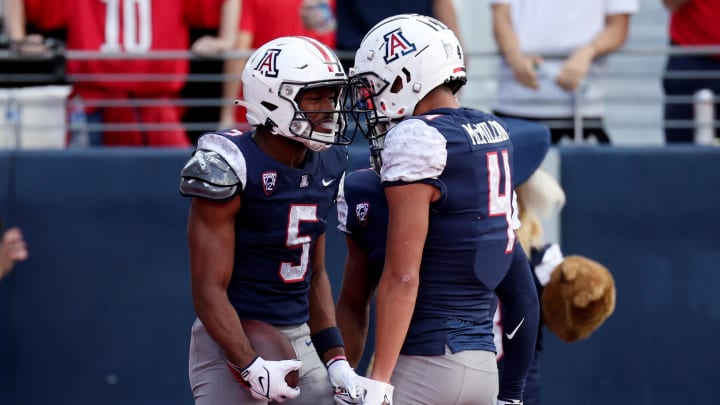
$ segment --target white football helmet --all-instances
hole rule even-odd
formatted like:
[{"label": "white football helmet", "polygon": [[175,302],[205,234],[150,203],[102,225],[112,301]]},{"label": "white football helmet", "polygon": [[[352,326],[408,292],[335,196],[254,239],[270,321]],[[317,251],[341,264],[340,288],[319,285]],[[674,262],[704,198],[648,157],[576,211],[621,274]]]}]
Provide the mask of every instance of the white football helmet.
[{"label": "white football helmet", "polygon": [[375,110],[392,120],[412,115],[418,102],[433,89],[446,83],[455,93],[466,83],[466,73],[463,53],[458,38],[445,24],[431,17],[415,14],[402,14],[385,19],[374,26],[366,35],[356,53],[354,66],[350,71],[351,80],[360,80],[369,87]]},{"label": "white football helmet", "polygon": [[[316,151],[322,151],[334,144],[349,144],[353,140],[344,136],[347,128],[344,106],[347,86],[347,77],[337,56],[332,50],[317,40],[300,36],[279,37],[268,42],[256,50],[249,58],[242,73],[242,80],[244,100],[237,100],[236,104],[244,106],[247,110],[248,123],[253,126],[266,126],[275,134],[282,135],[303,143],[309,148]],[[336,89],[336,97],[334,108],[329,111],[301,111],[299,104],[305,90],[319,87],[330,87]],[[317,129],[306,114],[312,112],[331,112],[332,129],[325,127]]]},{"label": "white football helmet", "polygon": [[441,85],[446,85],[455,93],[467,82],[463,51],[457,37],[446,25],[434,18],[417,14],[401,14],[382,20],[367,33],[355,55],[354,65],[350,70],[350,77],[355,115],[359,121],[365,116],[367,129],[364,134],[370,142],[371,164],[378,174],[382,163],[381,155],[385,134],[397,121],[413,114],[417,103],[432,90]]}]

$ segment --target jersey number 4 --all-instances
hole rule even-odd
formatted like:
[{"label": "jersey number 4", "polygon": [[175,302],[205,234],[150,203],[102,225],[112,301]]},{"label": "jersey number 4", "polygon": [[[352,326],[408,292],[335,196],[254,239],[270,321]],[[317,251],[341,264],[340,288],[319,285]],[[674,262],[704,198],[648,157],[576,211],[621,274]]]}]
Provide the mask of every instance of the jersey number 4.
[{"label": "jersey number 4", "polygon": [[[151,47],[152,42],[151,9],[151,0],[102,0],[106,5],[105,36],[104,42],[100,48],[100,52],[130,52],[134,53],[147,52]],[[122,38],[119,37],[122,31]]]},{"label": "jersey number 4", "polygon": [[[507,224],[507,234],[508,238],[505,253],[511,253],[515,242],[515,235],[512,224],[513,196],[511,173],[508,150],[504,149],[500,151],[500,155],[496,152],[490,152],[486,153],[488,174],[489,203],[488,208],[489,216],[504,216]],[[501,179],[504,172],[504,179],[503,188],[501,191]],[[502,170],[499,161],[499,156],[502,156],[503,165]]]},{"label": "jersey number 4", "polygon": [[301,248],[300,263],[285,262],[281,262],[280,271],[280,276],[285,283],[299,282],[303,280],[307,271],[310,257],[310,245],[312,241],[311,235],[300,235],[300,222],[318,222],[317,209],[317,205],[291,205],[289,213],[289,217],[286,240],[287,247],[292,249],[297,248]]}]

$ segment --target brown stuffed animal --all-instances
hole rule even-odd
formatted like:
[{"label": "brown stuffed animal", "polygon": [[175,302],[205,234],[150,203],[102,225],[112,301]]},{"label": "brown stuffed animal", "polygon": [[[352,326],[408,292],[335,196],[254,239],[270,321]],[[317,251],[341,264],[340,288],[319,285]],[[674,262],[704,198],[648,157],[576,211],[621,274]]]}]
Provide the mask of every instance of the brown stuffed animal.
[{"label": "brown stuffed animal", "polygon": [[543,225],[541,221],[559,212],[565,202],[565,194],[553,176],[539,168],[526,182],[516,188],[519,217],[522,226],[517,230],[518,239],[530,258],[534,249],[545,251],[542,262],[535,266],[535,274],[543,288],[541,295],[541,305],[543,321],[547,328],[564,342],[571,342],[586,338],[600,326],[613,312],[615,305],[615,287],[613,278],[607,268],[597,262],[582,256],[563,257],[559,247],[553,244],[549,249],[543,239]]},{"label": "brown stuffed animal", "polygon": [[614,280],[607,268],[599,263],[581,256],[567,256],[551,273],[550,279],[543,291],[541,300],[542,310],[545,325],[559,338],[567,343],[586,338],[600,326],[613,313],[616,298]]}]

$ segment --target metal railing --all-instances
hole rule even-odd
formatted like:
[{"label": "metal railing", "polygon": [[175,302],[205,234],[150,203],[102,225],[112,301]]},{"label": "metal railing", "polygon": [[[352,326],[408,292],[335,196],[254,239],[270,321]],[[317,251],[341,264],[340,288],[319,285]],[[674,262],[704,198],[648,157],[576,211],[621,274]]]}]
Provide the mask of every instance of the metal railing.
[{"label": "metal railing", "polygon": [[[656,118],[646,122],[626,113],[630,110],[661,110],[664,103],[691,104],[697,102],[697,96],[665,96],[646,91],[651,87],[659,87],[663,78],[686,79],[705,78],[720,80],[720,71],[700,71],[664,72],[664,64],[653,64],[651,69],[641,63],[636,64],[639,68],[628,69],[628,63],[617,69],[611,62],[607,74],[608,84],[615,82],[625,89],[621,92],[607,91],[601,101],[607,106],[622,112],[618,115],[608,111],[605,118],[621,131],[641,130],[657,125]],[[79,83],[117,81],[149,82],[182,81],[188,83],[216,83],[241,80],[239,75],[192,73],[187,75],[145,74],[68,74],[58,77],[61,68],[51,73],[42,74],[19,72],[0,73],[0,81],[7,87],[15,83],[65,83],[71,86]],[[34,56],[23,55],[11,50],[0,50],[0,62],[34,62],[61,65],[68,61],[97,60],[125,60],[142,59],[161,60],[176,59],[199,60],[222,60],[247,58],[253,51],[229,51],[216,58],[201,57],[188,51],[159,51],[148,53],[106,53],[68,50],[58,47],[56,52]],[[476,90],[463,90],[461,97],[462,103],[469,106],[488,109],[496,94],[491,90],[498,78],[496,70],[499,59],[498,53],[493,50],[467,53],[469,82]],[[126,100],[107,99],[101,100],[83,100],[86,107],[98,107],[102,108],[171,105],[188,108],[195,107],[217,107],[231,105],[232,101],[219,98],[183,98],[158,100],[151,98],[133,98]],[[5,117],[0,122],[0,132],[19,131],[28,129],[45,130],[62,126],[65,130],[69,125],[69,119],[59,123],[37,122],[15,122],[20,115],[11,109],[41,107],[45,104],[57,105],[53,100],[20,100],[21,107],[10,107],[15,102],[11,94],[0,101],[0,106],[5,105]],[[624,48],[608,56],[612,60],[631,59],[641,61],[645,58],[664,58],[670,55],[720,55],[720,46],[703,46],[699,47],[658,47]],[[697,120],[671,121],[663,123],[663,127],[674,128],[706,129],[720,127],[720,122],[709,119],[707,112],[702,123]],[[582,131],[583,121],[580,111],[581,103],[589,99],[576,89],[573,122],[575,142],[582,142]],[[183,123],[187,130],[206,131],[217,129],[215,122]],[[89,124],[88,130],[121,131],[128,129],[124,124]],[[177,127],[159,123],[146,123],[132,127],[144,131],[160,131]],[[709,102],[706,93],[703,106],[720,103],[720,96],[712,93]],[[346,60],[352,60],[352,53],[338,52],[339,56]],[[550,121],[548,125],[567,125],[566,121]],[[549,54],[546,57],[560,57],[565,55]],[[644,83],[645,90],[637,86]]]}]

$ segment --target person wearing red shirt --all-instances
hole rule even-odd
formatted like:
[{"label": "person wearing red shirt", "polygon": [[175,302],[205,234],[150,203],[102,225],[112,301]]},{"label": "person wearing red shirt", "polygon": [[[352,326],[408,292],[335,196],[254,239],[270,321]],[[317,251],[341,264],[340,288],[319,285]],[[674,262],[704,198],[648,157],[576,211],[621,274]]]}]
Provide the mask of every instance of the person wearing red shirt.
[{"label": "person wearing red shirt", "polygon": [[[183,51],[189,49],[188,32],[190,26],[201,26],[216,19],[222,6],[237,4],[238,0],[188,0],[166,1],[136,0],[9,0],[7,18],[11,40],[22,41],[25,37],[23,22],[29,22],[44,30],[67,29],[67,50],[72,51],[92,51],[111,54],[122,53],[137,55],[157,51]],[[187,76],[189,63],[188,59],[141,59],[121,58],[74,59],[67,61],[67,72],[73,84],[73,97],[79,96],[86,105],[86,112],[91,123],[120,124],[121,131],[105,131],[102,135],[102,144],[117,146],[168,146],[185,147],[191,145],[180,122],[180,110],[175,102]],[[234,38],[221,38],[217,41],[206,39],[196,46],[200,52],[210,53],[219,48],[231,46]],[[118,102],[119,107],[103,107],[96,104],[101,100]],[[234,36],[236,30],[220,30]],[[134,99],[144,99],[145,103],[134,104]]]},{"label": "person wearing red shirt", "polygon": [[[720,45],[720,0],[662,0],[666,7],[671,13],[669,30],[670,42],[672,46],[686,47],[706,45]],[[693,71],[711,73],[720,71],[720,54],[709,55],[675,54],[668,57],[663,80],[663,85],[666,97],[691,97],[699,89],[711,89],[715,95],[715,110],[720,111],[717,97],[720,96],[720,80],[709,75],[686,78],[672,76],[674,74]],[[694,141],[694,130],[691,123],[694,115],[692,102],[677,102],[666,98],[664,109],[666,143],[688,143]],[[715,126],[715,139],[720,138],[720,129]],[[674,127],[673,123],[682,125],[682,127]]]},{"label": "person wearing red shirt", "polygon": [[[334,26],[330,31],[320,32],[305,26],[301,17],[302,8],[317,3],[317,0],[243,0],[242,4],[239,31],[235,44],[235,51],[247,51],[251,49],[256,49],[261,45],[277,37],[300,35],[309,37],[319,41],[330,48],[334,48],[336,40]],[[222,106],[220,117],[220,128],[231,128],[237,126],[245,127],[247,123],[244,107]],[[242,99],[242,91],[239,80],[228,79],[224,84],[223,98],[227,100]],[[227,60],[225,70],[226,74],[239,77],[245,64],[246,59]],[[328,0],[330,11],[334,13],[335,5],[335,0]],[[267,22],[268,16],[272,16],[272,25]]]}]

